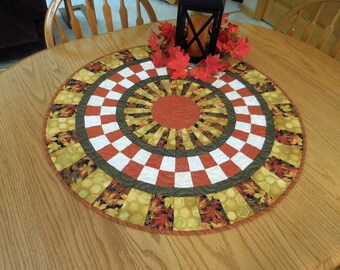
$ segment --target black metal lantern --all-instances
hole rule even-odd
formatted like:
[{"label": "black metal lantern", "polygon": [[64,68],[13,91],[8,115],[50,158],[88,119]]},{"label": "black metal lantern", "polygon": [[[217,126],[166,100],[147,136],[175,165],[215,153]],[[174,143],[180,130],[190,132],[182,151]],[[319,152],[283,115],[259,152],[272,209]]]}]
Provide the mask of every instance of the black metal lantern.
[{"label": "black metal lantern", "polygon": [[216,44],[220,29],[225,4],[225,0],[179,0],[178,9],[176,33],[176,46],[180,46],[187,52],[188,52],[191,58],[191,62],[195,63],[207,57],[208,54],[214,54],[216,49]]}]

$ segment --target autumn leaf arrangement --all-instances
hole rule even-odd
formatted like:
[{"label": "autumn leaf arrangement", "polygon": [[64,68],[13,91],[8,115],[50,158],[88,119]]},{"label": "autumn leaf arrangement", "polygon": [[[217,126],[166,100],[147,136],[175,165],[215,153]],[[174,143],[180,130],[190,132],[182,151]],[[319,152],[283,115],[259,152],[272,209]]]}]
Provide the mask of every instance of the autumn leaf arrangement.
[{"label": "autumn leaf arrangement", "polygon": [[239,31],[238,25],[231,23],[227,18],[227,14],[224,14],[223,17],[216,47],[216,55],[209,55],[198,63],[194,67],[190,66],[190,56],[182,49],[178,46],[175,46],[175,38],[176,26],[175,26],[168,22],[159,23],[159,34],[152,31],[148,42],[152,61],[156,67],[166,67],[170,69],[171,79],[183,79],[189,76],[204,81],[213,76],[217,75],[230,67],[229,58],[234,58],[240,61],[250,52],[251,46],[248,42],[247,37],[238,37]]}]

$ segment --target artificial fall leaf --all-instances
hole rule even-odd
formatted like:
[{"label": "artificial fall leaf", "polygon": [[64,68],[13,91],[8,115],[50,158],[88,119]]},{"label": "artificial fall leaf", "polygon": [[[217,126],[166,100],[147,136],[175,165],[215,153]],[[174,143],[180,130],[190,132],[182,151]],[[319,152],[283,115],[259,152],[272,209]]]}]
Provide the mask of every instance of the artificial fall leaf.
[{"label": "artificial fall leaf", "polygon": [[[218,38],[217,45],[218,52],[221,53],[220,58],[223,61],[218,61],[217,56],[211,58],[195,66],[195,68],[189,71],[189,75],[194,77],[200,80],[205,81],[209,78],[230,67],[230,64],[223,60],[230,56],[242,61],[242,57],[249,53],[250,47],[245,37],[241,39],[237,37],[239,30],[238,26],[227,21],[227,14],[223,14],[223,25]],[[189,65],[190,56],[181,51],[180,47],[175,47],[175,33],[176,27],[169,23],[165,22],[160,24],[159,28],[160,32],[158,35],[152,31],[149,41],[149,45],[152,49],[151,58],[156,67],[166,66],[172,70],[171,79],[175,80],[179,78],[183,79],[188,75],[188,71],[186,69]]]},{"label": "artificial fall leaf", "polygon": [[159,50],[158,45],[158,36],[153,30],[150,35],[150,37],[148,41],[149,46],[155,51],[157,51],[158,48]]},{"label": "artificial fall leaf", "polygon": [[176,27],[170,23],[168,22],[163,22],[165,23],[160,23],[159,30],[160,30],[160,34],[159,35],[167,39],[168,41],[174,39],[175,35]]},{"label": "artificial fall leaf", "polygon": [[209,54],[205,60],[206,68],[207,71],[210,75],[211,76],[219,74],[219,72],[224,70],[227,65],[226,62],[220,60],[220,56],[221,55],[217,54],[213,56]]},{"label": "artificial fall leaf", "polygon": [[233,43],[232,42],[228,42],[228,39],[225,43],[222,39],[222,41],[218,40],[216,44],[216,47],[218,51],[221,55],[229,55],[230,51],[232,47],[231,48],[230,44],[233,45]]},{"label": "artificial fall leaf", "polygon": [[229,33],[228,28],[223,28],[225,29],[221,29],[219,33],[218,40],[221,43],[219,44],[223,44],[227,43],[230,38],[230,34]]},{"label": "artificial fall leaf", "polygon": [[227,24],[228,22],[228,18],[229,14],[227,13],[223,13],[222,18],[221,24],[222,26]]},{"label": "artificial fall leaf", "polygon": [[251,46],[252,45],[247,43],[247,37],[241,37],[243,38],[239,38],[233,45],[233,47],[230,51],[230,56],[238,60],[242,61],[243,57],[250,53]]},{"label": "artificial fall leaf", "polygon": [[179,79],[185,79],[187,76],[187,71],[184,69],[178,69],[176,70],[172,73],[170,78],[173,80],[181,78]]},{"label": "artificial fall leaf", "polygon": [[188,54],[183,53],[180,48],[180,47],[177,46],[169,49],[169,54],[171,57],[169,61],[166,65],[167,67],[172,69],[174,71],[173,72],[170,78],[174,80],[179,78],[183,79],[187,76],[187,72],[186,68],[189,66],[189,62],[190,58]]},{"label": "artificial fall leaf", "polygon": [[202,60],[201,62],[196,65],[194,69],[190,70],[189,74],[199,80],[206,81],[207,79],[208,78],[218,74],[219,72],[224,70],[229,67],[229,63],[220,60],[220,55],[216,55],[214,56],[208,55],[206,59]]},{"label": "artificial fall leaf", "polygon": [[239,38],[238,36],[239,32],[239,28],[238,25],[228,22],[228,27],[221,29],[217,42],[216,46],[219,53],[223,55],[227,54],[234,58],[238,60],[242,60],[245,55],[249,54],[251,46],[247,41],[246,37]]},{"label": "artificial fall leaf", "polygon": [[168,58],[160,48],[156,48],[155,52],[150,56],[152,60],[152,61],[156,67],[166,66],[165,65],[167,64],[168,60]]},{"label": "artificial fall leaf", "polygon": [[230,22],[228,22],[228,30],[231,36],[237,36],[239,34],[240,30],[239,31],[239,26]]},{"label": "artificial fall leaf", "polygon": [[208,74],[205,67],[196,65],[195,68],[191,69],[189,72],[190,76],[191,76],[199,80],[205,81],[208,77]]}]

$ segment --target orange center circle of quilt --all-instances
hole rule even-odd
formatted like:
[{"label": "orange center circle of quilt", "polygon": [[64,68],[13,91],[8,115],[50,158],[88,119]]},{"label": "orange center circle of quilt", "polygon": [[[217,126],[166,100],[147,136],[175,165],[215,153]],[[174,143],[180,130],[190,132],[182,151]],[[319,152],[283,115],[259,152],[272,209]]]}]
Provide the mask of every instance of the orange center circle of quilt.
[{"label": "orange center circle of quilt", "polygon": [[165,96],[156,101],[153,106],[152,113],[153,118],[159,123],[167,127],[171,128],[180,129],[192,126],[199,118],[200,110],[196,103],[188,98],[183,96],[171,95],[173,96]]}]

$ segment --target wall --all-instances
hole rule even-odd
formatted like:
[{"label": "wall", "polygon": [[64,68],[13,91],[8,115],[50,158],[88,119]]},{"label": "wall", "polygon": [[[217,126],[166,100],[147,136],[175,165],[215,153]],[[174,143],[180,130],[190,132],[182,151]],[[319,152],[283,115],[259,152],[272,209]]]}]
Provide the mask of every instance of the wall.
[{"label": "wall", "polygon": [[259,1],[260,0],[244,0],[241,6],[241,12],[250,17],[255,17],[255,13],[257,5]]},{"label": "wall", "polygon": [[243,3],[243,5],[247,7],[253,11],[257,10],[256,9],[257,3],[258,5],[258,0],[244,0]]}]

